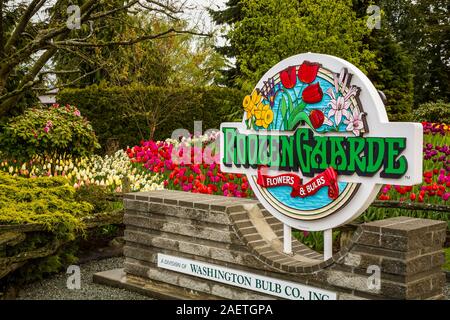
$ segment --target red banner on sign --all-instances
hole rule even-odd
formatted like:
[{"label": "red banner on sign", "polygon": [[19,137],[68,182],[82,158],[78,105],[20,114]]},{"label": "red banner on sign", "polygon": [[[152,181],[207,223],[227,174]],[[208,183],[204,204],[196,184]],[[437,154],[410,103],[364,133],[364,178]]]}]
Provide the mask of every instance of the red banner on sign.
[{"label": "red banner on sign", "polygon": [[259,167],[258,172],[257,183],[261,186],[266,188],[271,187],[284,186],[288,186],[292,187],[291,197],[300,197],[302,198],[313,195],[319,191],[320,189],[326,186],[328,187],[328,196],[332,199],[336,199],[339,194],[339,189],[337,181],[337,174],[334,168],[330,167],[315,177],[305,184],[302,184],[302,180],[298,175],[292,174],[283,174],[275,176],[270,176],[266,174],[268,169],[267,167]]}]

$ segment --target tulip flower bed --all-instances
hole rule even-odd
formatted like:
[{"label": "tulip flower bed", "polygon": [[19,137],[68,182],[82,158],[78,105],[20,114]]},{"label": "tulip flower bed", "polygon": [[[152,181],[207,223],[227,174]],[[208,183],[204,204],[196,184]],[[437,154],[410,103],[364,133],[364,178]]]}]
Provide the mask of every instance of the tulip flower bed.
[{"label": "tulip flower bed", "polygon": [[[407,216],[447,221],[450,229],[450,129],[449,125],[424,122],[423,175],[423,184],[411,187],[388,185],[383,186],[378,196],[379,201],[368,209],[359,219],[363,221],[370,221],[383,219],[395,216]],[[447,254],[447,269],[450,270],[450,256]]]},{"label": "tulip flower bed", "polygon": [[379,200],[390,200],[407,201],[423,203],[424,202],[434,204],[446,204],[450,197],[450,130],[447,125],[441,124],[423,123],[424,129],[424,138],[423,159],[424,163],[423,184],[412,187],[404,187],[387,185],[383,187],[378,197]]},{"label": "tulip flower bed", "polygon": [[147,169],[152,172],[163,176],[163,183],[165,188],[173,190],[180,190],[188,192],[221,195],[231,197],[252,197],[253,195],[246,177],[239,174],[227,174],[220,171],[218,145],[216,139],[219,132],[214,132],[201,136],[195,136],[191,138],[184,138],[180,141],[169,139],[157,142],[151,141],[142,141],[140,145],[127,149],[127,154],[133,163],[140,163]]},{"label": "tulip flower bed", "polygon": [[96,155],[89,157],[75,158],[71,156],[63,155],[46,158],[39,156],[34,156],[30,161],[21,163],[14,161],[4,161],[0,163],[0,170],[15,176],[31,178],[50,176],[55,177],[59,176],[67,178],[72,186],[76,189],[85,186],[93,185],[105,187],[106,191],[120,193],[124,191],[130,192],[135,191],[148,191],[162,189],[162,176],[149,172],[140,166],[135,166],[130,160],[127,155],[123,150],[119,150],[114,155],[101,157]]}]

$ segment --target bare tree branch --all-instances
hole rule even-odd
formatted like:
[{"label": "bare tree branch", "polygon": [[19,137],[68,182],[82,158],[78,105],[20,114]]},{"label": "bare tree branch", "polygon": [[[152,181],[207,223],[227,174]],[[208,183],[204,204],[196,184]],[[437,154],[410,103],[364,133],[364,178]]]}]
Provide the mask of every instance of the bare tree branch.
[{"label": "bare tree branch", "polygon": [[41,4],[40,2],[35,8],[31,14],[31,18],[32,17],[39,11],[41,7],[45,4],[46,0],[41,0]]},{"label": "bare tree branch", "polygon": [[122,46],[131,45],[148,40],[151,40],[161,38],[165,36],[171,35],[171,36],[179,34],[187,34],[201,36],[211,37],[211,34],[206,34],[188,30],[176,30],[175,28],[171,28],[166,31],[157,34],[141,36],[131,40],[123,41],[116,41],[95,43],[91,43],[69,40],[61,41],[57,41],[52,44],[62,46],[88,47],[97,47],[118,46]]},{"label": "bare tree branch", "polygon": [[1,96],[0,97],[0,102],[13,98],[21,94],[25,91],[43,80],[42,79],[40,76],[39,78],[32,81],[29,81],[20,86],[16,89],[5,94]]},{"label": "bare tree branch", "polygon": [[42,77],[38,77],[38,80],[34,80],[38,75],[40,71],[48,61],[56,52],[56,48],[50,48],[42,54],[39,58],[35,63],[29,72],[24,76],[19,85],[17,89],[12,92],[18,91],[18,93],[8,97],[4,98],[6,94],[0,97],[0,101],[2,102],[0,106],[0,115],[16,103],[21,93],[25,91],[28,88],[34,85],[42,80]]},{"label": "bare tree branch", "polygon": [[126,5],[119,8],[114,9],[96,14],[92,15],[89,19],[90,20],[94,20],[98,19],[115,14],[116,13],[125,10],[138,3],[139,3],[139,0],[133,0],[135,1],[130,1],[130,3],[126,4]]},{"label": "bare tree branch", "polygon": [[174,20],[178,20],[180,19],[173,14],[162,9],[160,9],[152,7],[147,6],[139,2],[139,6],[147,10],[148,11],[154,11],[165,15],[170,18]]},{"label": "bare tree branch", "polygon": [[75,73],[79,73],[80,71],[79,69],[75,69],[73,70],[53,70],[43,71],[39,73],[39,75],[52,74],[66,74]]},{"label": "bare tree branch", "polygon": [[73,50],[72,48],[68,47],[64,47],[54,46],[59,50],[61,50],[66,51],[79,57],[79,58],[93,66],[97,65],[98,63],[93,60],[88,56],[84,54],[84,53],[77,50]]},{"label": "bare tree branch", "polygon": [[[84,78],[102,69],[100,67],[98,68],[86,73],[79,77],[75,79],[70,82],[56,86],[55,86],[48,88],[32,88],[35,90],[43,90],[50,91],[55,89],[59,89],[73,85]],[[69,73],[68,71],[67,73]]]},{"label": "bare tree branch", "polygon": [[3,2],[4,1],[0,0],[0,57],[1,59],[4,55],[4,39],[3,22]]},{"label": "bare tree branch", "polygon": [[435,204],[429,203],[417,203],[409,202],[389,201],[385,201],[375,200],[371,205],[372,207],[385,208],[396,208],[412,210],[436,211],[440,212],[444,212],[450,214],[450,206],[446,205]]},{"label": "bare tree branch", "polygon": [[4,48],[4,52],[8,53],[13,45],[15,45],[21,34],[25,29],[31,18],[34,15],[35,11],[40,9],[45,2],[45,0],[33,0],[28,6],[26,10],[22,16],[12,34],[6,44]]},{"label": "bare tree branch", "polygon": [[175,8],[168,5],[166,5],[158,1],[147,0],[143,0],[150,4],[156,5],[157,6],[173,14],[176,14],[183,13],[183,11],[182,9],[184,5],[184,3],[179,6],[179,8]]},{"label": "bare tree branch", "polygon": [[[23,61],[24,61],[37,51],[48,48],[49,44],[51,45],[50,39],[58,38],[58,36],[63,38],[69,34],[71,30],[67,28],[65,21],[58,27],[53,28],[49,30],[42,30],[40,33],[44,35],[39,35],[35,40],[31,41],[26,45],[22,48],[6,58],[2,62],[8,65],[8,69],[12,70],[11,69],[15,67]],[[88,0],[80,9],[81,14],[86,11],[90,12],[91,8],[96,4],[96,0]],[[86,13],[84,13],[81,19],[86,18]]]}]

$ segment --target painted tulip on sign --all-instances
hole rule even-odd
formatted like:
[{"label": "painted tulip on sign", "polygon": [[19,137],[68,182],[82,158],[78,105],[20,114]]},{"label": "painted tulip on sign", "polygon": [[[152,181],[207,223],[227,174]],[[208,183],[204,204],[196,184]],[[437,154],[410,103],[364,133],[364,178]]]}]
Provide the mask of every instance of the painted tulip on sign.
[{"label": "painted tulip on sign", "polygon": [[299,80],[305,83],[311,83],[316,79],[318,71],[320,67],[321,66],[317,63],[313,63],[306,61],[305,62],[301,64],[299,68],[298,75]]},{"label": "painted tulip on sign", "polygon": [[310,113],[309,117],[314,129],[321,127],[324,122],[324,115],[322,111],[318,110],[314,110]]},{"label": "painted tulip on sign", "polygon": [[290,89],[294,87],[296,84],[297,79],[296,76],[296,72],[295,67],[288,67],[288,68],[280,72],[280,78],[283,85],[286,89]]},{"label": "painted tulip on sign", "polygon": [[312,104],[317,103],[321,101],[323,96],[323,92],[321,88],[319,82],[315,84],[309,85],[303,92],[302,94],[302,98],[305,103]]}]

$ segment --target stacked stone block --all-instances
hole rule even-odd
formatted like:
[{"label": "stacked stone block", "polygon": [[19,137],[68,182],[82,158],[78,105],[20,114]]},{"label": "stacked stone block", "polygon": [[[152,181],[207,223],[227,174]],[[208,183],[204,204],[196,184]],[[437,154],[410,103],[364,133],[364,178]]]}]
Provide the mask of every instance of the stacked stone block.
[{"label": "stacked stone block", "polygon": [[[145,193],[126,194],[124,201],[126,211],[124,216],[126,245],[124,249],[126,281],[145,284],[145,281],[173,286],[174,290],[184,290],[202,297],[206,294],[212,298],[243,299],[274,299],[271,296],[163,269],[157,268],[157,254],[162,253],[196,260],[231,268],[318,287],[337,292],[339,299],[367,298],[372,299],[388,298],[393,299],[441,299],[446,278],[441,270],[443,262],[442,246],[445,240],[446,222],[402,217],[373,222],[361,225],[346,248],[342,250],[327,261],[323,261],[321,255],[294,239],[293,246],[294,254],[290,255],[282,253],[283,224],[269,214],[257,200],[231,198],[164,190]],[[376,278],[376,270],[380,271],[379,282]]]}]

